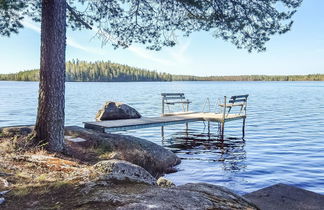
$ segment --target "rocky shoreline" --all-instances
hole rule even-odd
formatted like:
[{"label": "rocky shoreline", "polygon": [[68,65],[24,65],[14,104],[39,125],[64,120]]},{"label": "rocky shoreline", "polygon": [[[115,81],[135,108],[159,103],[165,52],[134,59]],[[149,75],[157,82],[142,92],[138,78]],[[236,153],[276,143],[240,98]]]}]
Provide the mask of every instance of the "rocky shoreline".
[{"label": "rocky shoreline", "polygon": [[0,155],[2,160],[0,164],[0,208],[7,209],[24,208],[39,209],[49,208],[62,209],[321,209],[324,204],[324,196],[319,194],[286,185],[280,184],[241,196],[234,193],[224,187],[202,183],[188,184],[176,186],[170,181],[163,178],[163,174],[176,171],[174,167],[181,162],[175,154],[164,148],[149,141],[131,136],[101,133],[75,126],[70,126],[65,128],[66,142],[66,149],[65,154],[51,154],[44,151],[22,151],[12,147],[22,141],[32,130],[31,126],[0,128]]}]

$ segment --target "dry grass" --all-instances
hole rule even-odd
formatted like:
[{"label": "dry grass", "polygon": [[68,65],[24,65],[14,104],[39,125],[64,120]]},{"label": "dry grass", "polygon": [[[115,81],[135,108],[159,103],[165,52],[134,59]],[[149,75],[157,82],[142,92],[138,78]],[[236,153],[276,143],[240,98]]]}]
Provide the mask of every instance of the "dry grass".
[{"label": "dry grass", "polygon": [[[91,166],[89,163],[85,162],[67,155],[50,153],[45,150],[41,147],[31,147],[28,143],[28,136],[18,136],[14,137],[0,137],[0,173],[11,174],[11,176],[5,177],[11,184],[11,188],[15,188],[17,186],[34,185],[57,182],[68,180],[72,182],[91,179],[92,175]],[[2,190],[0,185],[0,191]]]},{"label": "dry grass", "polygon": [[5,187],[0,184],[0,191],[12,190],[5,195],[6,203],[0,206],[1,208],[8,209],[15,209],[19,207],[19,209],[31,208],[61,209],[63,208],[68,209],[73,208],[73,203],[68,202],[79,193],[77,189],[80,183],[85,183],[96,177],[96,173],[91,169],[91,165],[85,162],[67,155],[49,153],[41,147],[30,147],[28,136],[17,136],[15,137],[0,137],[0,177],[6,180],[10,185]]},{"label": "dry grass", "polygon": [[99,175],[92,169],[92,165],[100,160],[108,158],[111,150],[108,146],[102,145],[98,145],[92,142],[77,143],[66,141],[66,151],[64,154],[50,153],[44,149],[44,145],[33,144],[29,135],[23,135],[7,136],[0,132],[0,177],[6,180],[10,185],[5,187],[0,184],[0,192],[6,190],[12,190],[5,195],[6,203],[0,208],[9,209],[14,209],[18,207],[21,209],[29,208],[54,209],[68,209],[75,208],[75,203],[78,203],[77,199],[81,185],[95,179]]}]

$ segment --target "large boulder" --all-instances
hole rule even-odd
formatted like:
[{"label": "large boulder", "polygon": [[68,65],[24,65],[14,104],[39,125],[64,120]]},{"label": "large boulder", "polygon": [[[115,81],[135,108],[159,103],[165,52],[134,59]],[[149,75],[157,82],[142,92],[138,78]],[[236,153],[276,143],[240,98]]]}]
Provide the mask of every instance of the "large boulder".
[{"label": "large boulder", "polygon": [[107,102],[106,102],[102,109],[100,109],[96,115],[96,120],[101,121],[106,120],[110,120],[127,119],[140,118],[141,116],[139,112],[133,108],[126,104],[119,102],[115,102],[109,101]]},{"label": "large boulder", "polygon": [[81,192],[86,192],[83,196],[87,198],[79,203],[78,207],[88,207],[92,204],[104,206],[110,206],[114,209],[140,209],[138,210],[151,209],[171,210],[176,209],[191,209],[195,210],[206,209],[243,209],[248,210],[259,209],[252,203],[240,196],[223,187],[209,184],[195,183],[197,184],[188,184],[176,187],[167,188],[163,188],[155,186],[145,185],[147,186],[139,185],[111,185],[108,187],[100,187],[100,185],[93,185],[91,190],[83,191]]},{"label": "large boulder", "polygon": [[94,169],[101,174],[99,178],[99,180],[103,181],[134,182],[143,183],[151,185],[156,185],[156,179],[148,172],[143,168],[141,167],[126,161],[120,160],[108,160],[104,161],[101,161],[94,165]]},{"label": "large boulder", "polygon": [[257,205],[260,209],[265,210],[274,210],[272,209],[281,210],[293,209],[304,210],[320,210],[324,209],[324,195],[323,195],[285,184],[279,183],[281,184],[276,184],[247,194],[243,196],[248,199]]},{"label": "large boulder", "polygon": [[[126,135],[113,134],[103,133],[97,131],[76,126],[69,126],[65,128],[65,135],[79,137],[86,140],[86,142],[76,143],[74,144],[84,144],[86,149],[91,145],[96,145],[96,147],[102,151],[105,150],[106,152],[104,156],[105,159],[115,159],[124,160],[132,163],[142,167],[155,177],[158,177],[166,173],[174,171],[174,166],[181,162],[180,158],[170,151],[161,146],[147,140]],[[84,155],[87,155],[87,151],[86,151]]]}]

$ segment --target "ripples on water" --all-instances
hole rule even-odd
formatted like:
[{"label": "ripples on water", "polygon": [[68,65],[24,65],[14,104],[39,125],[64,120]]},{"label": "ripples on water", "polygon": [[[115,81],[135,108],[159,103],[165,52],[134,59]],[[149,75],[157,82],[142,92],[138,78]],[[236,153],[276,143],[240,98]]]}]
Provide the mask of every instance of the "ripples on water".
[{"label": "ripples on water", "polygon": [[[218,97],[250,93],[248,104],[248,114],[245,141],[241,138],[241,121],[228,122],[225,126],[225,141],[220,141],[218,137],[218,127],[217,123],[211,123],[210,131],[202,122],[189,123],[188,130],[184,124],[165,126],[163,136],[159,127],[127,131],[122,133],[144,138],[164,146],[173,151],[182,159],[182,163],[178,166],[179,171],[165,176],[178,184],[190,182],[206,182],[225,186],[239,193],[250,192],[280,182],[290,184],[324,194],[324,82],[318,82],[157,82],[149,83],[66,83],[66,125],[82,125],[81,121],[92,121],[96,112],[106,100],[123,101],[133,106],[145,116],[157,116],[161,111],[160,92],[184,92],[193,103],[191,109],[197,111],[201,111],[205,98],[209,97],[214,102]],[[34,124],[36,113],[38,84],[34,82],[0,82],[0,126]]]}]

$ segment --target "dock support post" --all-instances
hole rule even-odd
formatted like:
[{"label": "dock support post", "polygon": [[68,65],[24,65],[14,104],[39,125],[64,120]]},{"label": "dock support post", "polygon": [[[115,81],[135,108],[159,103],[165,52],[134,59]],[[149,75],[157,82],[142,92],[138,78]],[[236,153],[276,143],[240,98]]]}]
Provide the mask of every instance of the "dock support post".
[{"label": "dock support post", "polygon": [[165,111],[164,104],[164,98],[162,98],[162,115],[164,115],[164,109]]},{"label": "dock support post", "polygon": [[161,131],[162,143],[164,140],[164,126],[161,126]]},{"label": "dock support post", "polygon": [[242,139],[244,139],[245,135],[245,123],[246,119],[244,116],[243,120],[242,131]]},{"label": "dock support post", "polygon": [[224,126],[225,122],[223,122],[225,121],[221,122],[221,138],[223,141],[224,137]]},{"label": "dock support post", "polygon": [[226,105],[226,96],[224,96],[224,105],[223,114],[223,118],[221,124],[221,135],[222,141],[224,138],[224,130],[225,122],[226,108],[227,108]]},{"label": "dock support post", "polygon": [[189,125],[188,127],[188,122],[186,122],[185,125],[186,125],[185,132],[187,139],[189,135],[188,129]]}]

